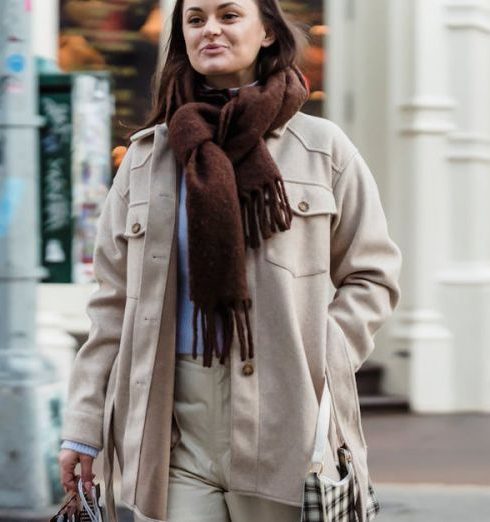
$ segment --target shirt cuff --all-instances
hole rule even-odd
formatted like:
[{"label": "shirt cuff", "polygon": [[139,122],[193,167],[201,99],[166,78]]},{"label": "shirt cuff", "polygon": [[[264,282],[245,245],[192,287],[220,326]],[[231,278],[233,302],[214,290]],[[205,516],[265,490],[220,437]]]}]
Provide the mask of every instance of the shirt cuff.
[{"label": "shirt cuff", "polygon": [[64,440],[61,445],[61,449],[68,449],[80,453],[88,455],[94,458],[98,457],[99,450],[92,446],[72,441],[68,440]]}]

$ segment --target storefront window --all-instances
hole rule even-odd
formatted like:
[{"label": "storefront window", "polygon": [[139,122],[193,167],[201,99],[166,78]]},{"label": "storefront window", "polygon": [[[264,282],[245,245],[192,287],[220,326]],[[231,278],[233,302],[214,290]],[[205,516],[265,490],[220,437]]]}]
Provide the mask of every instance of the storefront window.
[{"label": "storefront window", "polygon": [[143,119],[149,108],[151,81],[158,55],[158,45],[162,23],[158,0],[61,0],[59,65],[63,71],[96,70],[108,70],[113,80],[113,92],[115,96],[116,108],[113,130],[113,144],[122,144],[126,142],[126,136],[132,129],[143,123]]}]

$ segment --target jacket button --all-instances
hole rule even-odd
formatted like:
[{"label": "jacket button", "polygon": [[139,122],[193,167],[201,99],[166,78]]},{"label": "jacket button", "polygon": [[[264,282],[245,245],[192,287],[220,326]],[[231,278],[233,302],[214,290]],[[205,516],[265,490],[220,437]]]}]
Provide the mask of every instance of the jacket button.
[{"label": "jacket button", "polygon": [[254,372],[254,368],[252,364],[251,363],[247,363],[243,365],[242,370],[243,375],[248,376],[252,375]]},{"label": "jacket button", "polygon": [[132,226],[132,232],[134,233],[138,233],[140,231],[141,227],[140,223],[134,223]]},{"label": "jacket button", "polygon": [[301,201],[298,205],[299,210],[303,212],[304,212],[308,211],[310,207],[307,201]]}]

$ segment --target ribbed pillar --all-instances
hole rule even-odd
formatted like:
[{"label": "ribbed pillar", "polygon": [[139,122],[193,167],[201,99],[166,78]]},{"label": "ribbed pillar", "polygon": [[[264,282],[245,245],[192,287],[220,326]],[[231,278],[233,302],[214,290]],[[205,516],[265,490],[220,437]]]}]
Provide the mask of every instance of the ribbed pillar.
[{"label": "ribbed pillar", "polygon": [[454,116],[456,130],[449,135],[445,150],[447,166],[444,183],[448,188],[451,213],[447,216],[451,239],[447,266],[439,275],[440,287],[440,302],[454,336],[454,366],[456,370],[453,377],[454,405],[456,410],[490,411],[490,227],[490,80],[490,0],[467,0],[445,1],[445,20],[450,39],[451,59],[450,63],[451,93],[458,103]]},{"label": "ribbed pillar", "polygon": [[[449,96],[447,75],[449,52],[443,0],[391,0],[388,4],[391,31],[389,52],[391,131],[386,145],[389,151],[389,171],[394,178],[391,185],[392,221],[396,240],[403,252],[404,260],[401,284],[403,292],[401,305],[395,317],[392,333],[392,358],[386,361],[389,391],[407,392],[412,411],[449,411],[453,408],[452,383],[452,337],[439,308],[436,277],[446,263],[448,242],[447,225],[448,208],[446,203],[447,163],[445,156],[448,133],[453,129],[452,120],[455,104]],[[397,389],[397,382],[406,389]]]}]

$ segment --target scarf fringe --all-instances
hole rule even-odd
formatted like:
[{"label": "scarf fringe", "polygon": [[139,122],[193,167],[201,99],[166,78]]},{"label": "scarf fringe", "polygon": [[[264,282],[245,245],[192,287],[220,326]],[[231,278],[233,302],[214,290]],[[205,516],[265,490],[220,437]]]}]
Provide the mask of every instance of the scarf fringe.
[{"label": "scarf fringe", "polygon": [[241,206],[243,230],[246,245],[255,249],[260,247],[261,241],[260,236],[264,239],[270,238],[275,231],[283,231],[289,229],[292,221],[292,211],[289,204],[283,181],[280,177],[260,189],[247,193],[241,193],[240,195],[242,202]]},{"label": "scarf fringe", "polygon": [[[247,299],[228,305],[221,305],[215,308],[205,308],[194,305],[193,318],[193,342],[192,353],[195,360],[198,356],[197,351],[198,327],[199,317],[200,315],[200,325],[203,343],[203,366],[208,367],[212,366],[213,355],[219,358],[221,365],[230,356],[234,327],[236,327],[240,348],[240,356],[242,361],[254,357],[254,346],[249,314],[249,309],[251,306],[251,299]],[[218,328],[216,322],[218,315],[222,318],[222,325],[223,341],[221,349],[219,346],[217,332]]]}]

